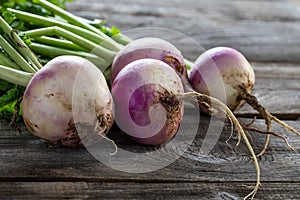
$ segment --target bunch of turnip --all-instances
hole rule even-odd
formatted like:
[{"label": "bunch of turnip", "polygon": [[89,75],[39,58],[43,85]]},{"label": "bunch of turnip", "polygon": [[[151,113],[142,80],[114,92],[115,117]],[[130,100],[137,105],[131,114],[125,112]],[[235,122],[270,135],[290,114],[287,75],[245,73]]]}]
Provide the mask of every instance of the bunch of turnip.
[{"label": "bunch of turnip", "polygon": [[140,38],[130,43],[121,50],[116,56],[112,65],[111,74],[112,94],[115,104],[116,122],[119,127],[134,140],[140,143],[149,145],[161,145],[173,138],[177,131],[183,116],[183,100],[191,101],[201,108],[200,109],[211,114],[218,113],[222,113],[231,120],[238,130],[239,136],[243,138],[253,157],[257,173],[257,183],[253,191],[246,197],[254,196],[258,189],[260,184],[260,171],[256,156],[241,125],[227,106],[217,99],[213,97],[193,91],[187,80],[187,71],[183,56],[177,48],[167,41],[157,38]]},{"label": "bunch of turnip", "polygon": [[[25,124],[32,133],[51,142],[63,144],[67,146],[77,146],[90,144],[102,138],[108,139],[106,135],[110,129],[115,119],[118,126],[135,141],[147,145],[163,145],[175,137],[183,116],[184,100],[192,101],[202,111],[220,118],[225,117],[234,124],[238,132],[239,141],[243,138],[253,158],[257,172],[257,182],[252,191],[246,198],[255,196],[260,184],[260,170],[256,156],[242,126],[232,112],[240,107],[246,102],[259,111],[266,121],[268,133],[271,129],[271,120],[275,121],[292,131],[300,135],[297,131],[287,125],[269,113],[251,93],[253,88],[255,79],[253,69],[243,55],[235,50],[228,48],[215,48],[201,55],[195,63],[189,76],[187,72],[186,61],[180,51],[170,43],[158,38],[143,38],[133,41],[122,34],[118,34],[111,38],[95,27],[89,24],[86,20],[73,15],[45,0],[38,0],[40,5],[61,18],[50,18],[14,9],[7,9],[19,19],[40,28],[23,31],[26,36],[33,39],[27,46],[14,30],[0,17],[0,26],[6,37],[0,36],[0,45],[9,56],[13,64],[4,59],[0,60],[0,78],[27,87],[23,99],[22,111]],[[43,66],[31,50],[41,56],[54,59]],[[110,74],[111,94],[102,72],[108,72],[111,64]],[[265,151],[269,138],[268,134],[265,147],[259,156]]]}]

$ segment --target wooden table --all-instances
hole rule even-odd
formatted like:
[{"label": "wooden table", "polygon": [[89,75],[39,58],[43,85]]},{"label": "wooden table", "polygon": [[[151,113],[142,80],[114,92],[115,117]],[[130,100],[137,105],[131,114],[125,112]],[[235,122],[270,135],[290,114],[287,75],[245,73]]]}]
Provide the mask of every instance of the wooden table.
[{"label": "wooden table", "polygon": [[[210,118],[202,115],[197,135],[192,145],[187,149],[181,149],[168,152],[160,151],[162,156],[169,157],[181,150],[185,152],[173,163],[164,168],[147,173],[128,173],[115,170],[103,164],[96,159],[84,148],[74,149],[51,145],[29,134],[24,126],[21,135],[5,121],[0,121],[0,199],[142,199],[240,199],[250,192],[243,184],[254,185],[256,176],[254,166],[245,144],[235,147],[236,140],[232,139],[230,143],[232,149],[225,142],[231,131],[230,127],[224,127],[222,135],[208,155],[201,155],[199,152]],[[269,0],[253,1],[237,0],[233,1],[212,0],[208,1],[200,0],[172,0],[168,1],[156,0],[89,0],[78,0],[68,5],[68,9],[78,15],[89,18],[103,18],[107,20],[108,25],[115,25],[124,31],[144,27],[161,27],[181,32],[191,37],[206,49],[216,46],[228,46],[238,49],[251,61],[256,73],[256,83],[254,93],[267,109],[300,131],[300,0],[286,0],[273,1]],[[256,197],[258,199],[300,199],[300,163],[299,154],[289,150],[281,139],[273,137],[265,155],[259,159],[262,175],[262,185]],[[110,135],[120,147],[133,151],[146,149],[131,141],[114,126]],[[300,138],[274,124],[273,131],[288,137],[290,143],[296,150],[300,150]],[[242,123],[249,122],[257,114],[249,106],[245,106],[236,113]],[[264,136],[257,133],[250,133],[254,142],[254,149],[258,152],[264,144]],[[196,58],[201,52],[191,49],[186,45],[182,45],[181,49],[189,59]],[[264,120],[258,119],[254,126],[260,129],[265,129]],[[187,115],[187,120],[194,120],[193,115]],[[187,128],[186,135],[190,134]]]}]

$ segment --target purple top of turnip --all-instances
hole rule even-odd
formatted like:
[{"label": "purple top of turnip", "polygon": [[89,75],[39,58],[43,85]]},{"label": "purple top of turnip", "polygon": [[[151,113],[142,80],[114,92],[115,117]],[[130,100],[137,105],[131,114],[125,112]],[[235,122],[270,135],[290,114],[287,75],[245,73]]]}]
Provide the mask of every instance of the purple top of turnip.
[{"label": "purple top of turnip", "polygon": [[145,58],[150,58],[160,60],[166,63],[172,67],[178,73],[180,77],[182,76],[187,78],[187,72],[182,54],[175,46],[168,42],[159,38],[153,38],[151,37],[147,38],[141,38],[133,41],[126,46],[118,53],[113,62],[111,72],[111,85],[117,75],[125,66],[133,61]]},{"label": "purple top of turnip", "polygon": [[218,47],[205,51],[196,61],[194,67],[193,67],[189,76],[189,80],[192,87],[197,91],[205,94],[210,95],[220,100],[226,104],[232,111],[238,108],[244,103],[239,96],[240,92],[240,88],[244,88],[247,92],[251,93],[255,81],[255,77],[253,69],[245,57],[238,51],[228,47]]}]

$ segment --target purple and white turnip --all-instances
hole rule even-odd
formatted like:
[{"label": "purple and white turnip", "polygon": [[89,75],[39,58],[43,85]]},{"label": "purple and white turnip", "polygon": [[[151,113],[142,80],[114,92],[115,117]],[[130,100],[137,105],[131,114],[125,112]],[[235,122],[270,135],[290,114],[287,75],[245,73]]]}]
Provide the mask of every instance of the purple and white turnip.
[{"label": "purple and white turnip", "polygon": [[150,145],[159,145],[167,142],[175,135],[179,127],[183,114],[183,102],[175,95],[183,93],[183,87],[179,77],[171,67],[162,61],[147,58],[149,59],[141,59],[134,61],[127,65],[119,72],[114,81],[112,87],[112,94],[116,108],[116,123],[124,132],[131,136],[131,138],[140,143]]},{"label": "purple and white turnip", "polygon": [[[278,123],[288,130],[289,130],[300,136],[300,133],[271,114],[260,104],[257,98],[253,95],[251,93],[253,89],[255,81],[255,77],[253,68],[244,56],[236,50],[228,47],[217,47],[208,50],[201,55],[196,61],[189,75],[189,80],[192,87],[198,92],[212,96],[221,100],[233,111],[239,108],[245,103],[247,103],[260,113],[265,120],[267,127],[267,133],[271,133],[271,122],[272,120]],[[266,142],[264,148],[258,155],[259,156],[263,155],[269,142],[270,134],[267,134]]]},{"label": "purple and white turnip", "polygon": [[188,82],[187,71],[182,53],[177,49],[174,45],[167,41],[159,38],[153,37],[143,37],[145,38],[140,38],[133,41],[128,44],[117,54],[112,63],[110,79],[112,85],[117,74],[128,64],[132,62],[140,59],[147,58],[156,59],[164,62],[174,69],[182,80],[184,84],[183,86],[185,87],[187,82]]},{"label": "purple and white turnip", "polygon": [[[54,143],[60,143],[67,146],[78,146],[82,145],[82,138],[86,144],[92,142],[100,132],[103,136],[110,130],[114,120],[113,111],[113,103],[110,92],[105,79],[103,75],[97,67],[87,60],[80,57],[72,56],[60,56],[47,63],[42,69],[37,72],[28,84],[23,97],[22,106],[22,112],[24,121],[29,130],[35,135]],[[86,130],[81,128],[79,135],[78,130],[79,126],[84,126]],[[75,86],[76,81],[81,82]],[[93,118],[96,114],[97,118]],[[91,111],[90,106],[93,106]]]},{"label": "purple and white turnip", "polygon": [[[231,48],[221,47],[217,47],[212,49],[208,50],[199,57],[196,61],[189,75],[189,81],[192,87],[197,91],[214,97],[220,100],[228,106],[233,111],[237,109],[242,106],[245,102],[240,96],[240,90],[241,86],[247,93],[251,93],[254,86],[255,81],[255,77],[253,69],[249,63],[243,55],[239,52]],[[224,94],[221,90],[225,90]]]}]

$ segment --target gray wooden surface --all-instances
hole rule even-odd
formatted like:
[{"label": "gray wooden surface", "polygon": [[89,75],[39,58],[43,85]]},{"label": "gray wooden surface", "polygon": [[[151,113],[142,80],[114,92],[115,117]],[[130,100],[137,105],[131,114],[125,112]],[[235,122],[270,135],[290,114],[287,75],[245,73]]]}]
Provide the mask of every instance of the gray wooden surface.
[{"label": "gray wooden surface", "polygon": [[[0,121],[0,199],[240,199],[250,192],[243,184],[253,185],[255,181],[255,171],[249,152],[243,143],[232,150],[225,142],[230,133],[230,127],[225,127],[221,136],[211,152],[205,156],[198,153],[206,133],[209,117],[201,116],[198,133],[191,147],[172,164],[162,169],[148,173],[133,174],[114,170],[98,161],[83,148],[77,149],[67,148],[51,145],[29,134],[23,125],[23,133],[19,133],[5,121]],[[89,18],[101,18],[107,20],[108,25],[114,25],[125,31],[129,31],[134,28],[149,27],[160,27],[178,31],[191,37],[206,49],[216,46],[226,45],[240,50],[252,62],[256,75],[256,83],[254,93],[266,108],[300,131],[300,0],[264,0],[260,1],[230,0],[212,0],[208,1],[192,0],[171,0],[167,1],[157,0],[90,0],[92,1],[76,0],[67,7],[74,14]],[[291,152],[281,139],[272,137],[267,153],[259,160],[262,173],[262,186],[257,195],[256,199],[300,199],[300,164],[299,153]],[[120,148],[135,151],[144,151],[146,147],[138,145],[128,139],[118,128],[114,127],[110,134]],[[300,138],[275,125],[273,130],[287,137],[296,150],[300,151]],[[250,107],[246,106],[236,113],[243,123],[249,122],[256,113]],[[264,143],[264,136],[256,133],[251,133],[255,150],[258,151]],[[183,44],[181,47],[187,57],[196,58],[200,53]],[[264,129],[264,122],[259,119],[255,124],[256,128]],[[187,114],[186,119],[192,123],[198,123],[194,116]],[[171,156],[179,151],[172,152],[159,151],[164,156]],[[190,129],[186,129],[186,135],[192,134]],[[231,140],[231,148],[237,140]]]}]

